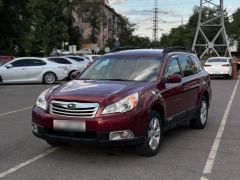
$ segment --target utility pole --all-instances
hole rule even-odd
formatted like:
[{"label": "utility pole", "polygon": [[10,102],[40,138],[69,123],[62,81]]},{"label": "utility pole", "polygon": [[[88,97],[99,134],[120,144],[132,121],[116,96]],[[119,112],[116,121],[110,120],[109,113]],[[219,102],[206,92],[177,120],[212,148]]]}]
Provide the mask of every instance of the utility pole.
[{"label": "utility pole", "polygon": [[[158,41],[159,39],[158,40],[159,36],[159,31],[162,31],[162,29],[159,29],[159,21],[165,22],[167,21],[163,21],[159,18],[159,14],[169,14],[169,12],[167,11],[162,10],[158,8],[158,0],[155,0],[154,5],[154,9],[152,10],[145,10],[145,11],[153,14],[153,18],[148,18],[153,22],[153,26],[151,28],[147,28],[147,29],[151,29],[153,31],[152,33],[152,37],[153,41]],[[144,19],[147,20],[149,19]]]},{"label": "utility pole", "polygon": [[159,21],[158,17],[159,19],[158,15],[159,13],[158,4],[158,0],[155,0],[155,6],[154,4],[155,8],[154,6],[153,17],[153,41],[157,41],[158,39],[158,33],[159,25]]},{"label": "utility pole", "polygon": [[[199,54],[201,58],[205,56],[206,54],[211,53],[217,56],[222,56],[231,57],[231,54],[229,46],[229,42],[228,37],[226,31],[224,19],[224,11],[223,0],[214,1],[212,0],[200,0],[200,5],[199,16],[196,34],[194,40],[192,47],[192,50]],[[208,10],[208,14],[207,16],[205,11],[203,10],[207,8],[206,4],[207,6],[208,4],[208,8],[211,8],[216,11],[217,11],[215,15],[210,13],[209,9]],[[209,37],[208,33],[209,28],[211,30],[216,30],[215,35],[216,36],[210,37]]]}]

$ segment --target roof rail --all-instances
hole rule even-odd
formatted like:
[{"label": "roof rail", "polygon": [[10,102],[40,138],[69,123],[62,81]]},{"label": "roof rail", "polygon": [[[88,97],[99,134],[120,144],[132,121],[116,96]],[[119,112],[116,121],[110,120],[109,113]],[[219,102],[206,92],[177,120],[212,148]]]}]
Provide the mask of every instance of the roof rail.
[{"label": "roof rail", "polygon": [[192,53],[194,52],[190,49],[184,47],[178,46],[173,46],[175,47],[171,47],[164,49],[163,54],[174,52],[185,52]]},{"label": "roof rail", "polygon": [[124,46],[126,47],[122,47],[116,48],[111,50],[110,53],[117,52],[121,51],[128,50],[141,49],[139,47],[131,46]]}]

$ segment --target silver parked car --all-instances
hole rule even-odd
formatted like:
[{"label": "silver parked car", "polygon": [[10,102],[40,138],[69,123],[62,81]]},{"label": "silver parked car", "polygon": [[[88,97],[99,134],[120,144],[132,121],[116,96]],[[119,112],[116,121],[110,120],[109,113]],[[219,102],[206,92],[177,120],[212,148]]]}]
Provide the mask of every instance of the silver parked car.
[{"label": "silver parked car", "polygon": [[87,62],[83,61],[78,61],[74,59],[67,57],[49,57],[48,60],[52,62],[59,63],[57,64],[65,65],[67,67],[68,75],[67,74],[68,79],[72,80],[72,75],[74,72],[79,71],[81,72],[87,68],[88,64]]},{"label": "silver parked car", "polygon": [[26,57],[22,58],[17,58],[9,62],[2,66],[0,66],[0,82],[5,83],[27,83],[42,82],[48,84],[52,84],[56,81],[65,79],[67,76],[67,71],[66,66],[57,64],[58,63],[51,62],[46,59],[42,58],[29,57]]}]

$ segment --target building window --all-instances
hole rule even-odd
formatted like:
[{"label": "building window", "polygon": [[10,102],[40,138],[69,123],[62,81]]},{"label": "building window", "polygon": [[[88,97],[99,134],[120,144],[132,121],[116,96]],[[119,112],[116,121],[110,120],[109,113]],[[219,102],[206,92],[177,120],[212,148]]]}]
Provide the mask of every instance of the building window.
[{"label": "building window", "polygon": [[82,42],[84,44],[91,44],[92,43],[91,39],[83,39]]},{"label": "building window", "polygon": [[83,23],[89,23],[89,18],[83,17],[82,20]]}]

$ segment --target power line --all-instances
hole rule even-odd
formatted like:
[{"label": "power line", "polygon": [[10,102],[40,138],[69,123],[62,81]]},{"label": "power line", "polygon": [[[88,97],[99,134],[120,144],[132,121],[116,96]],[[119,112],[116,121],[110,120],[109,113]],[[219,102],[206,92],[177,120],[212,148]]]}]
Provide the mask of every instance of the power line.
[{"label": "power line", "polygon": [[159,29],[159,21],[163,21],[160,19],[159,18],[159,14],[168,14],[169,12],[162,10],[161,11],[158,7],[158,0],[155,0],[154,5],[154,9],[149,11],[150,10],[146,10],[146,12],[149,12],[153,14],[153,16],[152,20],[153,26],[151,27],[152,31],[152,35],[153,41],[157,41],[158,39],[158,34],[159,30],[164,31],[161,29]]}]

